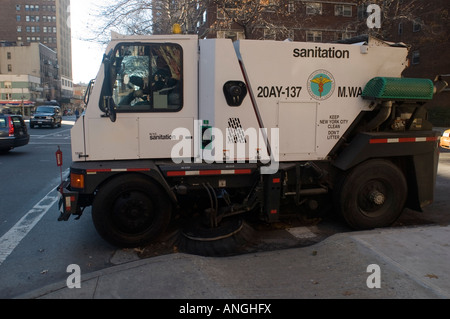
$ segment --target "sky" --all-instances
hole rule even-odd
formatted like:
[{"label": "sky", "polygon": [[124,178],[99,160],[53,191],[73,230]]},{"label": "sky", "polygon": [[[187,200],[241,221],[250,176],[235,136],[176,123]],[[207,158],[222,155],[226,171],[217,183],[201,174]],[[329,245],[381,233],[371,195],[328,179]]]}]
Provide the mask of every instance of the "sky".
[{"label": "sky", "polygon": [[72,36],[73,79],[74,83],[87,83],[96,77],[101,64],[103,55],[105,48],[103,45],[82,40],[84,35],[88,32],[89,25],[93,25],[96,19],[93,15],[97,5],[107,0],[72,0],[70,10],[70,20]]}]

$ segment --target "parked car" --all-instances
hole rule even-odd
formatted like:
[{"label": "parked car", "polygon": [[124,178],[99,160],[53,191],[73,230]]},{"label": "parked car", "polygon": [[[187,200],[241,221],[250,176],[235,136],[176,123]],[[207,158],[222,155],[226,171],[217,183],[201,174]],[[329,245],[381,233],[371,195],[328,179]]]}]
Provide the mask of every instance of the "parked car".
[{"label": "parked car", "polygon": [[62,123],[62,114],[61,110],[59,106],[49,105],[45,105],[43,106],[39,106],[36,110],[35,114],[31,117],[30,122],[30,128],[34,128],[36,126],[40,127],[41,126],[50,126],[53,128],[57,127],[61,127]]},{"label": "parked car", "polygon": [[0,114],[0,152],[4,153],[10,151],[11,149],[27,145],[29,143],[30,137],[28,132],[27,127],[21,115]]},{"label": "parked car", "polygon": [[440,139],[440,145],[441,147],[446,149],[450,149],[450,129],[449,129],[445,131],[444,132],[441,138]]}]

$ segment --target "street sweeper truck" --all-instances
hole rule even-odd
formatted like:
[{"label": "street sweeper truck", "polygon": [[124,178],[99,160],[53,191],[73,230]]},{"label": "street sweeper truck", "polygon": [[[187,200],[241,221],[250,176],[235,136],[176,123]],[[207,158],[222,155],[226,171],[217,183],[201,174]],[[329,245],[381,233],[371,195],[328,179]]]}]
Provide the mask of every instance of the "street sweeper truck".
[{"label": "street sweeper truck", "polygon": [[283,217],[283,205],[288,202],[313,214],[332,204],[352,228],[361,230],[392,225],[405,208],[420,211],[432,202],[438,163],[438,134],[427,119],[426,105],[444,85],[443,81],[401,77],[408,64],[408,46],[400,43],[389,43],[372,38],[356,43],[319,43],[216,39],[201,39],[192,35],[124,36],[114,34],[106,51],[98,75],[86,93],[86,110],[72,128],[72,161],[69,175],[58,188],[61,199],[59,220],[66,221],[72,216],[80,217],[87,207],[91,207],[93,223],[99,234],[110,243],[124,247],[140,246],[155,240],[163,233],[177,214],[183,214],[182,234],[191,241],[212,242],[233,236],[241,231],[246,220],[258,220],[273,224]]}]

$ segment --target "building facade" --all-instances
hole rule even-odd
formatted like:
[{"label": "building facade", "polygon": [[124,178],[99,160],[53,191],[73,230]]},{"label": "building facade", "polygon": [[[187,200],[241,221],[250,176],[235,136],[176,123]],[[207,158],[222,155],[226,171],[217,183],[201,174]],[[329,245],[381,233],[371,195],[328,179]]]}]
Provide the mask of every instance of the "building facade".
[{"label": "building facade", "polygon": [[[49,94],[62,103],[69,102],[73,94],[72,71],[72,60],[70,18],[70,0],[2,0],[0,15],[0,41],[8,46],[26,47],[35,44],[41,43],[50,50],[41,49],[39,53],[38,59],[45,62],[42,66],[41,74],[32,74],[33,70],[22,70],[21,73],[16,69],[15,71],[1,70],[2,74],[29,74],[42,78],[41,86],[45,90],[46,86],[48,91],[43,91],[43,98],[47,98]],[[48,62],[52,60],[53,52],[55,52],[57,59],[55,63]],[[55,76],[55,72],[58,85],[54,85]],[[51,92],[54,88],[56,91],[54,94]],[[36,59],[34,56],[29,59]],[[0,59],[4,59],[3,54]]]},{"label": "building facade", "polygon": [[272,40],[281,40],[290,39],[296,41],[327,42],[349,38],[357,35],[358,13],[358,6],[356,1],[340,0],[328,1],[288,0],[259,0],[257,7],[254,1],[241,1],[242,6],[234,5],[230,1],[220,5],[214,4],[209,7],[205,20],[201,21],[206,37],[229,38],[235,40],[244,38]]},{"label": "building facade", "polygon": [[[48,100],[56,100],[59,98],[60,84],[58,73],[58,62],[56,52],[40,43],[32,43],[28,46],[0,46],[0,105],[7,108],[16,107],[19,102],[26,101],[27,106],[33,106],[38,103],[44,103]],[[29,115],[28,111],[23,115]]]},{"label": "building facade", "polygon": [[[391,28],[388,33],[391,41],[405,43],[411,46],[409,56],[410,65],[403,75],[407,77],[413,77],[433,79],[439,75],[444,75],[444,79],[450,84],[450,2],[447,0],[414,0],[413,6],[409,8],[410,15],[406,12],[398,11],[398,18],[392,23],[386,25]],[[445,108],[450,109],[450,88],[437,95],[432,105],[439,108]],[[450,126],[450,119],[448,123]]]}]

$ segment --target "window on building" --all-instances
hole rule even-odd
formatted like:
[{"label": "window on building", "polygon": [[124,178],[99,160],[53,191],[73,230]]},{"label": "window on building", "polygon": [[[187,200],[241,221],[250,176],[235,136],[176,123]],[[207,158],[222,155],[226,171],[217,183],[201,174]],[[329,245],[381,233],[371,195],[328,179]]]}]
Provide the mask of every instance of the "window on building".
[{"label": "window on building", "polygon": [[348,17],[352,17],[352,6],[350,5],[335,5],[335,16],[341,16]]},{"label": "window on building", "polygon": [[322,15],[322,3],[311,2],[306,4],[306,13],[309,15]]},{"label": "window on building", "polygon": [[222,39],[231,39],[233,42],[241,39],[245,39],[245,36],[243,32],[239,32],[227,30],[216,31],[216,37]]},{"label": "window on building", "polygon": [[295,40],[295,31],[293,30],[289,30],[288,33],[288,38],[293,41]]},{"label": "window on building", "polygon": [[320,31],[307,31],[306,34],[306,40],[309,42],[322,42],[322,32]]},{"label": "window on building", "polygon": [[8,64],[8,68],[7,66],[8,70],[8,72],[12,72],[13,69],[11,64]]},{"label": "window on building", "polygon": [[415,65],[416,65],[420,63],[420,52],[418,51],[414,51],[412,54],[412,64]]},{"label": "window on building", "polygon": [[217,6],[217,19],[227,19],[230,15],[233,17],[237,17],[237,19],[245,19],[246,12],[243,10],[239,10],[239,8],[237,4],[225,2],[224,7],[224,8]]},{"label": "window on building", "polygon": [[12,89],[12,82],[4,82],[4,88],[8,89]]},{"label": "window on building", "polygon": [[12,56],[11,52],[7,52],[7,59],[10,60],[11,60]]},{"label": "window on building", "polygon": [[271,28],[272,29],[264,29],[264,39],[267,40],[276,40],[276,30],[275,30]]},{"label": "window on building", "polygon": [[21,16],[19,15],[16,16],[16,21],[19,22],[21,21]]},{"label": "window on building", "polygon": [[288,12],[290,13],[294,13],[295,11],[295,5],[294,1],[289,1],[288,6]]},{"label": "window on building", "polygon": [[276,5],[276,0],[259,0],[259,3],[263,6],[267,6]]},{"label": "window on building", "polygon": [[336,40],[344,40],[352,38],[352,34],[348,32],[338,32],[336,36]]},{"label": "window on building", "polygon": [[413,23],[413,32],[417,32],[421,31],[421,27],[422,23],[420,20],[415,20]]},{"label": "window on building", "polygon": [[21,10],[21,6],[22,5],[18,4],[16,6],[16,11],[20,11]]}]

